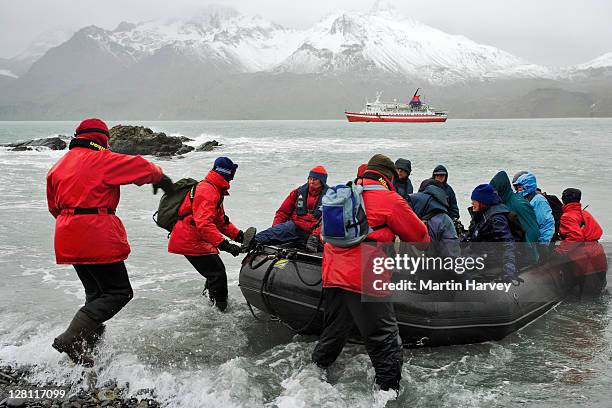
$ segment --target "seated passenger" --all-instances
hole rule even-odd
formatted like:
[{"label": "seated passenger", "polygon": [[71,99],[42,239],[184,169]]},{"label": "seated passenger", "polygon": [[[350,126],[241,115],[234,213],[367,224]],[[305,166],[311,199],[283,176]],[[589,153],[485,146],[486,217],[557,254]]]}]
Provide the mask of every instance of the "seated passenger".
[{"label": "seated passenger", "polygon": [[574,188],[568,188],[562,192],[563,210],[560,226],[560,233],[562,240],[556,251],[568,257],[572,264],[572,270],[578,276],[581,289],[591,292],[601,292],[606,286],[607,259],[603,248],[599,242],[603,232],[599,224],[589,212],[582,208],[581,202],[581,191]]},{"label": "seated passenger", "polygon": [[437,165],[434,169],[432,173],[432,179],[436,180],[442,183],[444,190],[448,196],[449,200],[449,209],[448,214],[452,220],[458,220],[460,217],[459,210],[455,193],[451,186],[447,183],[448,179],[448,172],[445,166],[441,165]]},{"label": "seated passenger", "polygon": [[540,235],[538,224],[534,210],[527,200],[513,193],[512,187],[510,183],[510,179],[505,171],[499,171],[493,178],[490,183],[499,196],[502,202],[506,206],[508,210],[516,215],[525,234],[524,241],[531,243],[535,243],[539,241]]},{"label": "seated passenger", "polygon": [[322,166],[317,166],[311,170],[308,176],[308,182],[292,191],[283,202],[277,211],[271,227],[256,234],[250,246],[258,244],[277,244],[291,242],[305,244],[309,237],[318,226],[321,216],[321,200],[327,189],[327,170]]},{"label": "seated passenger", "polygon": [[509,281],[516,280],[518,276],[516,264],[515,243],[510,227],[508,216],[510,211],[503,203],[491,184],[481,184],[474,189],[471,195],[472,205],[472,220],[467,235],[464,239],[465,242],[493,243],[493,245],[484,245],[475,248],[478,255],[486,257],[485,267],[490,268],[501,264],[502,270],[502,279]]},{"label": "seated passenger", "polygon": [[449,204],[448,203],[448,197],[443,187],[442,183],[432,179],[427,179],[422,182],[418,192],[409,195],[408,202],[418,217],[426,223],[431,243],[427,252],[429,256],[450,257],[459,257],[461,254],[459,242],[455,227],[452,220],[448,215]]},{"label": "seated passenger", "polygon": [[555,221],[552,210],[546,198],[537,192],[537,182],[534,173],[527,172],[517,178],[514,184],[517,194],[523,197],[530,203],[534,210],[540,234],[539,242],[545,244],[549,244],[553,237],[555,230]]},{"label": "seated passenger", "polygon": [[409,159],[398,158],[395,163],[396,170],[399,176],[393,179],[393,185],[397,193],[403,198],[408,201],[408,195],[413,193],[413,188],[412,183],[410,179],[411,169],[411,163]]}]

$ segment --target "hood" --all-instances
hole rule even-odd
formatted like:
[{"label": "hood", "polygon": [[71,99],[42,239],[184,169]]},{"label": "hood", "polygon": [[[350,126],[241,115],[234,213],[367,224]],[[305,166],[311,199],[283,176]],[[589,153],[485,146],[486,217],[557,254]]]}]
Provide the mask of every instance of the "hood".
[{"label": "hood", "polygon": [[491,179],[490,183],[497,192],[503,202],[505,203],[511,199],[513,192],[509,177],[505,171],[500,171]]},{"label": "hood", "polygon": [[432,173],[432,177],[430,178],[434,178],[434,176],[436,173],[441,174],[446,174],[446,177],[444,182],[447,182],[448,180],[448,172],[445,166],[443,165],[437,165],[434,169]]},{"label": "hood", "polygon": [[406,159],[400,158],[398,159],[397,159],[395,163],[395,167],[406,171],[406,172],[410,174],[411,172],[411,161]]},{"label": "hood", "polygon": [[524,197],[530,194],[535,192],[537,188],[537,183],[535,175],[529,172],[518,177],[515,184],[522,186],[524,190],[519,193]]},{"label": "hood", "polygon": [[422,218],[433,211],[443,212],[446,213],[449,206],[447,193],[442,189],[433,185],[428,185],[423,192],[411,194],[409,196],[413,209],[419,218]]}]

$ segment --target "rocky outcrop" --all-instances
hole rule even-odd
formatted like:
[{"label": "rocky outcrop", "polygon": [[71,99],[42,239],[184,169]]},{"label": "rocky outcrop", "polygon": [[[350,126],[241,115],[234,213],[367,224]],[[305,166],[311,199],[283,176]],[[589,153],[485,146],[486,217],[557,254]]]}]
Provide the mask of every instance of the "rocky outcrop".
[{"label": "rocky outcrop", "polygon": [[213,141],[208,141],[199,146],[195,149],[197,152],[204,151],[211,151],[216,147],[222,146],[222,144],[221,144],[215,140],[211,140]]},{"label": "rocky outcrop", "polygon": [[29,141],[5,144],[3,146],[12,148],[11,151],[17,151],[40,150],[44,149],[59,150],[64,150],[67,146],[67,142],[60,137],[51,137],[49,138],[45,138],[30,140]]},{"label": "rocky outcrop", "polygon": [[168,136],[162,132],[155,132],[148,128],[141,126],[131,126],[117,125],[110,129],[109,148],[114,152],[132,155],[143,155],[172,156],[178,154],[177,152],[183,148],[183,143],[179,137]]}]

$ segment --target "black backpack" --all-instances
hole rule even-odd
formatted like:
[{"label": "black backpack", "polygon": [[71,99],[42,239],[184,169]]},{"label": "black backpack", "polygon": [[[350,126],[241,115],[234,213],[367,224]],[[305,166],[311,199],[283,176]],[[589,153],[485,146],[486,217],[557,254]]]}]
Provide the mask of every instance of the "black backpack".
[{"label": "black backpack", "polygon": [[563,211],[562,209],[563,205],[561,201],[558,197],[554,195],[550,195],[546,193],[541,194],[546,198],[551,208],[554,219],[555,225],[555,231],[552,240],[553,242],[559,240],[559,234],[560,222]]},{"label": "black backpack", "polygon": [[183,178],[174,183],[175,191],[173,194],[169,195],[165,194],[161,197],[157,211],[153,215],[153,219],[158,226],[170,232],[172,232],[175,223],[189,214],[179,217],[178,212],[181,205],[187,194],[193,202],[196,188],[199,182],[197,180],[190,178]]}]

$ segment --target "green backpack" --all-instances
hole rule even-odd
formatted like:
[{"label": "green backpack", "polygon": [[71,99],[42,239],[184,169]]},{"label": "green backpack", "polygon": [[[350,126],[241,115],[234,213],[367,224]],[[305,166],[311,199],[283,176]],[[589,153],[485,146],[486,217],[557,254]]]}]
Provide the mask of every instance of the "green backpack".
[{"label": "green backpack", "polygon": [[179,209],[187,193],[192,201],[199,181],[191,178],[183,178],[174,183],[175,192],[171,195],[163,194],[159,203],[158,209],[153,215],[153,219],[158,226],[170,232],[171,232],[176,222],[188,215],[180,216],[178,214]]}]

